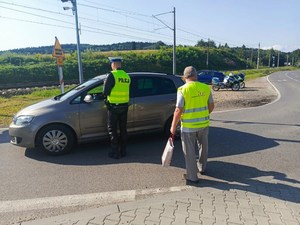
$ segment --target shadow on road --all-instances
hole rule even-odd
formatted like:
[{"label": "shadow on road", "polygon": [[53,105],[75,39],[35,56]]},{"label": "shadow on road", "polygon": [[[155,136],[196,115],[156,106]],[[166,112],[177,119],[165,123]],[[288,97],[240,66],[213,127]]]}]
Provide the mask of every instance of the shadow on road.
[{"label": "shadow on road", "polygon": [[[300,181],[288,178],[285,174],[274,171],[263,171],[253,167],[226,162],[214,161],[210,161],[208,165],[208,169],[206,175],[207,177],[218,179],[218,181],[207,179],[201,181],[199,186],[212,187],[223,190],[229,190],[236,189],[258,194],[261,195],[278,199],[291,202],[300,203],[300,189],[299,187]],[[262,181],[262,178],[266,179],[267,176],[270,182]],[[294,186],[297,185],[298,187]]]},{"label": "shadow on road", "polygon": [[[217,127],[210,127],[210,143],[208,168],[206,177],[202,177],[199,186],[203,187],[212,187],[224,190],[237,189],[246,191],[283,200],[300,203],[300,189],[292,184],[299,184],[299,181],[287,178],[285,174],[273,171],[262,171],[253,167],[232,163],[217,161],[213,161],[212,158],[230,156],[266,150],[278,145],[277,141],[253,134]],[[95,143],[78,145],[72,153],[56,157],[47,155],[35,149],[27,149],[24,156],[40,161],[44,161],[48,163],[68,165],[90,166],[91,165],[105,165],[131,163],[161,164],[161,155],[167,139],[159,134],[148,134],[146,135],[139,135],[131,136],[128,143],[128,156],[119,160],[110,159],[107,155],[110,150],[110,145],[108,141],[104,141]],[[185,164],[181,147],[181,141],[176,139],[172,167],[185,168]],[[265,182],[258,179],[268,176],[271,182]]]},{"label": "shadow on road", "polygon": [[[108,157],[108,153],[110,150],[110,145],[108,140],[89,144],[82,144],[75,147],[71,153],[60,156],[49,156],[36,149],[26,149],[25,156],[39,161],[43,161],[51,163],[69,165],[101,165],[121,163],[144,163],[161,164],[161,155],[166,143],[167,139],[161,135],[156,133],[147,134],[130,136],[128,143],[128,154],[126,157],[119,160],[115,160]],[[209,158],[229,156],[265,150],[278,145],[278,143],[271,139],[252,134],[218,127],[211,127],[209,137]],[[180,139],[174,142],[175,148],[172,161],[172,165],[176,167],[185,168]]]}]

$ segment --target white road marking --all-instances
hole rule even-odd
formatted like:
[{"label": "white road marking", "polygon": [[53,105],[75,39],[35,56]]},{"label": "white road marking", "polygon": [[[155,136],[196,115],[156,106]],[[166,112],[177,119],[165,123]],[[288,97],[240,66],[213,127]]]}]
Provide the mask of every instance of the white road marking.
[{"label": "white road marking", "polygon": [[95,193],[89,194],[60,196],[31,199],[18,200],[8,201],[0,201],[0,213],[15,212],[44,209],[59,208],[81,206],[97,205],[97,204],[102,206],[105,205],[124,202],[133,201],[142,197],[143,196],[151,196],[157,194],[168,193],[173,192],[177,192],[189,190],[193,187],[190,186],[177,186],[179,187],[161,188],[141,190],[131,190],[111,192]]}]

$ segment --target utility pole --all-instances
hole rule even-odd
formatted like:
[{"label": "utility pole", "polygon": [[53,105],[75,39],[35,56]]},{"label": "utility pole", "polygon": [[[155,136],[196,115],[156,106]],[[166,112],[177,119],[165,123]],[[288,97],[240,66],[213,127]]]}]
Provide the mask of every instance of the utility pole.
[{"label": "utility pole", "polygon": [[206,64],[208,70],[209,58],[209,43],[210,39],[208,37],[207,48],[207,55]]},{"label": "utility pole", "polygon": [[277,64],[277,69],[279,67],[280,57],[280,51],[278,51],[278,55]]},{"label": "utility pole", "polygon": [[[173,32],[173,73],[175,76],[176,72],[176,13],[175,8],[174,6],[173,11],[159,14],[155,15],[152,16],[163,24],[168,28],[172,30]],[[157,17],[158,16],[160,16],[166,14],[170,14],[168,13],[173,13],[173,28],[168,25]]]},{"label": "utility pole", "polygon": [[176,75],[176,14],[175,7],[173,7],[173,14],[174,18],[173,27],[173,74]]},{"label": "utility pole", "polygon": [[73,6],[72,8],[68,7],[63,7],[64,10],[67,10],[72,9],[73,15],[75,15],[76,32],[77,42],[77,52],[78,60],[79,78],[79,83],[82,83],[83,81],[83,75],[82,62],[81,58],[80,41],[79,34],[78,19],[77,4],[76,0],[61,0],[62,2],[66,2],[70,1],[71,2]]},{"label": "utility pole", "polygon": [[260,42],[259,44],[258,51],[257,64],[257,70],[259,67],[259,62],[260,58],[259,60],[260,54]]}]

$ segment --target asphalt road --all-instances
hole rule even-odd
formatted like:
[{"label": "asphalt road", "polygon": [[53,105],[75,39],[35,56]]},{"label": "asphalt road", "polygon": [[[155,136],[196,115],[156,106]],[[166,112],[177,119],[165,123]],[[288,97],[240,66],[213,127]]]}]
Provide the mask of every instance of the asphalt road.
[{"label": "asphalt road", "polygon": [[[129,137],[128,157],[116,161],[107,157],[110,147],[107,141],[77,146],[71,154],[55,157],[46,155],[34,149],[26,149],[17,147],[9,144],[8,130],[2,128],[0,135],[0,218],[14,218],[18,220],[27,219],[62,213],[63,211],[58,209],[45,212],[34,208],[28,213],[20,212],[20,209],[15,208],[10,212],[1,211],[1,207],[8,204],[20,206],[14,203],[32,202],[37,199],[47,199],[56,197],[63,199],[67,196],[82,196],[89,194],[130,190],[144,190],[158,188],[180,187],[185,185],[185,181],[181,176],[185,172],[185,168],[180,140],[175,141],[175,151],[171,168],[162,168],[160,158],[166,139],[159,134],[153,134],[134,136]],[[225,184],[229,187],[237,188],[241,185],[247,185],[264,184],[270,187],[281,184],[283,188],[299,189],[300,173],[300,111],[300,71],[296,72],[279,72],[272,75],[268,78],[280,92],[280,98],[271,104],[259,107],[233,111],[213,113],[211,117],[209,161],[207,175],[202,177],[201,185],[206,186]],[[64,212],[77,210],[83,207],[80,202]]]}]

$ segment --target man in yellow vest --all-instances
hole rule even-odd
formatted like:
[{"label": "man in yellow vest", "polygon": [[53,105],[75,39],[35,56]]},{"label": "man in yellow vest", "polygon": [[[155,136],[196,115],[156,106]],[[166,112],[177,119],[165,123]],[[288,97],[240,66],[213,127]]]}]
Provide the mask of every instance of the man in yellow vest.
[{"label": "man in yellow vest", "polygon": [[[214,103],[211,91],[208,85],[201,83],[197,81],[197,73],[195,68],[191,66],[187,66],[184,71],[183,78],[186,82],[183,86],[179,87],[177,93],[177,101],[172,123],[170,130],[171,134],[175,135],[178,122],[181,120],[181,134],[182,146],[185,158],[186,168],[186,173],[184,176],[187,182],[198,183],[198,178],[197,174],[199,171],[202,175],[206,168],[208,153],[208,138],[209,116],[214,108]],[[199,160],[196,159],[196,150],[199,151]]]},{"label": "man in yellow vest", "polygon": [[[127,132],[127,118],[129,98],[129,94],[130,84],[131,80],[129,75],[125,71],[121,70],[122,57],[109,57],[111,64],[112,71],[108,75],[105,82],[104,87],[104,95],[107,96],[106,103],[108,111],[108,118],[107,125],[111,143],[112,150],[109,154],[109,157],[116,159],[126,156]],[[120,130],[120,139],[118,133],[118,125]]]}]

